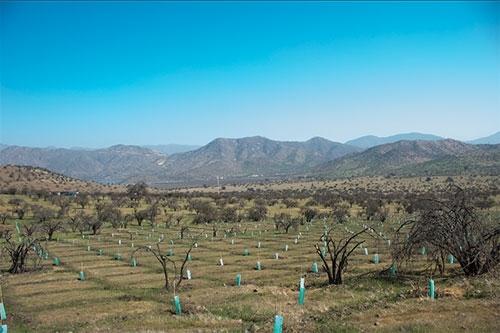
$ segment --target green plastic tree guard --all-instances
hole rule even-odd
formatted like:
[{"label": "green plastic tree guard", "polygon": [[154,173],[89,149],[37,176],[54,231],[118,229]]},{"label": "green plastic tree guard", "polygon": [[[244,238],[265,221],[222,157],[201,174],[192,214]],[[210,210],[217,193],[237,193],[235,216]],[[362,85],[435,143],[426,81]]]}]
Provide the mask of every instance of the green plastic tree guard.
[{"label": "green plastic tree guard", "polygon": [[378,254],[374,254],[373,258],[372,259],[372,263],[377,264],[379,264],[380,260],[379,256]]},{"label": "green plastic tree guard", "polygon": [[422,247],[421,250],[421,255],[426,255],[426,251],[427,252],[425,247]]},{"label": "green plastic tree guard", "polygon": [[188,254],[187,259],[188,261],[192,261],[192,257],[191,254]]},{"label": "green plastic tree guard", "polygon": [[8,326],[6,324],[2,324],[0,327],[0,333],[8,333]]},{"label": "green plastic tree guard", "polygon": [[98,256],[102,256],[103,254],[103,250],[102,249],[98,249],[97,254]]},{"label": "green plastic tree guard", "polygon": [[314,273],[318,273],[318,266],[316,262],[313,262],[311,269],[312,272]]},{"label": "green plastic tree guard", "polygon": [[261,265],[260,261],[257,261],[256,266],[256,270],[260,271],[261,269]]},{"label": "green plastic tree guard", "polygon": [[131,267],[137,267],[137,262],[136,258],[132,258],[130,264]]},{"label": "green plastic tree guard", "polygon": [[448,263],[450,264],[454,264],[455,260],[454,256],[450,254],[448,256]]},{"label": "green plastic tree guard", "polygon": [[120,253],[116,253],[114,256],[114,260],[121,260],[122,258],[121,259],[121,254]]},{"label": "green plastic tree guard", "polygon": [[86,280],[85,273],[82,271],[80,271],[79,274],[79,278],[77,278],[81,281],[85,281]]},{"label": "green plastic tree guard", "polygon": [[396,276],[397,270],[396,265],[393,263],[390,268],[389,271],[391,277],[395,277]]},{"label": "green plastic tree guard", "polygon": [[237,274],[236,277],[235,282],[236,280],[236,286],[240,286],[241,284],[241,274]]},{"label": "green plastic tree guard", "polygon": [[306,279],[302,278],[300,280],[299,294],[298,299],[298,303],[299,305],[303,305],[304,304],[305,292],[305,280]]},{"label": "green plastic tree guard", "polygon": [[170,249],[168,250],[166,255],[169,256],[173,256],[173,254],[174,254],[172,249]]},{"label": "green plastic tree guard", "polygon": [[428,284],[428,295],[431,299],[435,299],[435,284],[433,279],[429,279]]},{"label": "green plastic tree guard", "polygon": [[60,266],[60,259],[58,257],[54,257],[53,260],[53,265],[56,266]]},{"label": "green plastic tree guard", "polygon": [[283,317],[280,315],[275,315],[274,327],[273,328],[273,333],[282,333],[283,321]]},{"label": "green plastic tree guard", "polygon": [[244,250],[243,255],[246,256],[250,255],[249,254],[249,250],[247,248],[245,249]]},{"label": "green plastic tree guard", "polygon": [[3,302],[1,303],[0,304],[0,320],[5,321],[7,318],[5,307]]},{"label": "green plastic tree guard", "polygon": [[174,308],[176,315],[181,315],[182,312],[180,300],[178,295],[175,295],[173,301]]}]

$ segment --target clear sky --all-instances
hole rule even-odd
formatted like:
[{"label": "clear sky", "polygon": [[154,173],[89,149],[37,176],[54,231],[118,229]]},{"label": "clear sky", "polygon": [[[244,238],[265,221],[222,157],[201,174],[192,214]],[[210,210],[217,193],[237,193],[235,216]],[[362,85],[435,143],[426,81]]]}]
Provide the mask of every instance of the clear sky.
[{"label": "clear sky", "polygon": [[260,135],[279,140],[305,140],[316,135],[342,142],[365,134],[386,135],[414,131],[430,133],[464,140],[491,134],[500,129],[500,4],[493,2],[326,2],[306,3],[222,2],[218,3],[130,2],[1,2],[0,33],[1,88],[0,143],[30,146],[101,147],[117,144],[204,144],[217,137],[238,137]]}]

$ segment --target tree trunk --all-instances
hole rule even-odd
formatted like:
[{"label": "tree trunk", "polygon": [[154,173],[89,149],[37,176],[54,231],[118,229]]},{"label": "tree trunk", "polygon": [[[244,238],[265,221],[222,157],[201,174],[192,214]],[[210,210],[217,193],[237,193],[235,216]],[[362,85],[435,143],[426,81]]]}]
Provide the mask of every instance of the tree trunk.
[{"label": "tree trunk", "polygon": [[169,288],[168,274],[167,269],[166,262],[162,262],[162,266],[165,280],[165,289],[168,290]]}]

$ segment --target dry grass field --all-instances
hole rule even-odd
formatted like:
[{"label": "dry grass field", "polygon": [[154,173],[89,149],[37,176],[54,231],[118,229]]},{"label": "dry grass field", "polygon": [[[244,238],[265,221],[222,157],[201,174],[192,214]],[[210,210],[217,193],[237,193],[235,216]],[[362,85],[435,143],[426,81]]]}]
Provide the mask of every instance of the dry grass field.
[{"label": "dry grass field", "polygon": [[[3,298],[8,314],[7,322],[10,332],[256,332],[272,332],[275,313],[284,316],[284,332],[500,332],[500,315],[499,280],[496,272],[473,278],[464,278],[458,264],[447,264],[444,276],[435,275],[437,297],[434,301],[427,297],[427,280],[430,276],[422,270],[428,263],[425,255],[421,255],[412,268],[393,277],[381,273],[393,264],[388,241],[393,235],[394,226],[403,218],[392,203],[390,218],[385,222],[376,224],[377,233],[382,233],[382,237],[363,236],[368,255],[359,247],[351,258],[343,285],[329,285],[314,245],[319,244],[326,225],[332,225],[330,220],[314,220],[286,233],[275,229],[271,218],[258,222],[243,221],[237,224],[236,233],[224,232],[236,225],[219,223],[217,236],[213,238],[211,225],[191,225],[193,213],[183,208],[175,213],[186,216],[181,224],[168,227],[160,221],[155,230],[145,221],[142,227],[131,221],[126,229],[114,229],[108,224],[96,236],[68,231],[55,233],[53,241],[42,243],[49,255],[47,259],[41,259],[41,269],[13,276],[5,272],[9,265],[3,252],[1,261]],[[187,265],[193,279],[185,279],[175,293],[181,299],[182,315],[176,315],[172,304],[173,290],[165,291],[162,269],[151,252],[136,252],[137,267],[132,267],[130,261],[133,250],[140,246],[155,246],[160,238],[163,253],[174,252],[170,258],[180,266],[190,245],[196,242]],[[349,220],[336,228],[335,235],[345,234],[346,230],[358,230],[366,221],[356,216],[360,207],[353,205]],[[297,215],[300,209],[278,204],[269,207],[268,217],[284,211]],[[298,305],[298,285],[301,277],[305,277],[305,305]],[[15,232],[15,223],[30,223],[30,216],[22,220],[9,219],[4,227]],[[18,196],[27,202],[51,206],[50,203],[25,196]],[[6,210],[12,195],[1,195],[2,210]],[[180,225],[190,226],[184,239],[180,239]],[[499,207],[497,203],[490,211],[498,219]],[[77,280],[81,269],[87,274],[84,281]],[[370,261],[377,252],[381,263],[375,264]],[[313,262],[318,263],[319,273],[311,272]],[[61,265],[53,265],[53,257],[60,257]],[[241,274],[241,286],[236,286],[236,274]],[[91,212],[95,203],[91,203],[85,210]],[[256,270],[257,260],[262,264],[262,270]],[[299,200],[299,208],[307,200]],[[124,214],[132,208],[122,208]],[[221,257],[225,266],[218,265]],[[249,207],[254,204],[249,201],[245,204]],[[122,260],[114,259],[119,253]],[[246,248],[250,255],[243,255]]]},{"label": "dry grass field", "polygon": [[[324,181],[312,180],[288,180],[268,182],[259,182],[243,184],[236,184],[229,182],[221,182],[220,186],[192,187],[172,189],[173,192],[192,193],[240,192],[251,190],[260,191],[312,190],[319,189],[342,190],[348,190],[357,189],[369,191],[379,190],[380,191],[392,191],[419,192],[423,193],[441,188],[445,188],[448,184],[448,177],[443,176],[427,177],[387,177],[377,176],[375,177],[360,177],[345,179],[323,180]],[[477,176],[464,175],[460,176],[449,177],[459,186],[466,187],[474,187],[482,190],[490,188],[498,188],[500,185],[500,180],[494,176]]]}]

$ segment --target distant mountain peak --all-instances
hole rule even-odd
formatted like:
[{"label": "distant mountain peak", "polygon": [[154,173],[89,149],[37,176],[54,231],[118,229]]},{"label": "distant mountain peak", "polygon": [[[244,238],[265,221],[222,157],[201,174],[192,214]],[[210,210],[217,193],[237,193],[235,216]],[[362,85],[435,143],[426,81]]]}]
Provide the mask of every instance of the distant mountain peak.
[{"label": "distant mountain peak", "polygon": [[160,149],[133,145],[118,144],[107,148],[89,150],[57,148],[35,148],[15,146],[2,146],[0,152],[0,165],[29,165],[43,168],[72,177],[104,183],[129,183],[144,181],[153,184],[175,182],[203,182],[215,179],[215,175],[222,176],[226,179],[242,180],[249,179],[255,180],[255,176],[277,179],[293,176],[306,175],[331,177],[400,174],[431,174],[448,172],[455,174],[462,172],[489,174],[499,173],[500,145],[475,145],[422,133],[407,133],[384,138],[369,136],[357,139],[370,139],[382,140],[381,144],[364,149],[352,145],[335,142],[321,137],[314,137],[304,141],[278,141],[259,136],[236,138],[216,138],[205,146],[171,154],[165,154]]},{"label": "distant mountain peak", "polygon": [[313,137],[306,141],[307,142],[315,142],[326,143],[324,142],[328,143],[332,142],[332,141],[325,138],[318,136],[314,136],[316,137]]},{"label": "distant mountain peak", "polygon": [[357,154],[349,155],[322,165],[315,169],[318,174],[331,177],[342,177],[365,176],[397,174],[398,175],[451,175],[469,172],[479,174],[498,174],[499,170],[500,145],[489,147],[468,144],[452,139],[444,139],[435,141],[423,140],[403,140],[371,147]]},{"label": "distant mountain peak", "polygon": [[500,131],[497,132],[491,135],[473,140],[469,141],[468,142],[468,143],[475,144],[500,144]]},{"label": "distant mountain peak", "polygon": [[403,133],[385,137],[379,137],[374,135],[370,135],[364,136],[351,140],[347,141],[345,144],[354,146],[365,149],[379,145],[384,144],[391,143],[403,140],[412,140],[435,141],[445,139],[442,137],[434,135],[415,132],[411,132],[409,133]]}]

